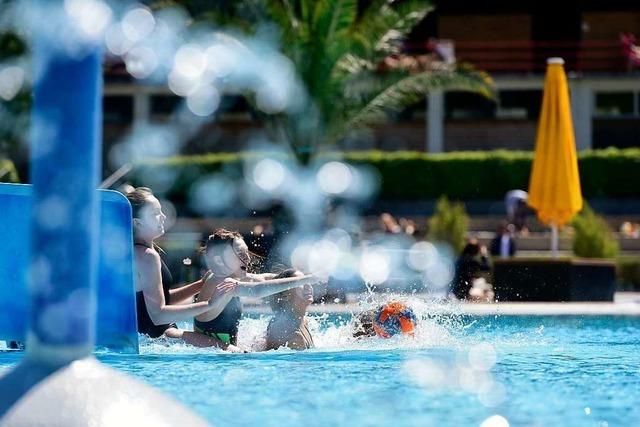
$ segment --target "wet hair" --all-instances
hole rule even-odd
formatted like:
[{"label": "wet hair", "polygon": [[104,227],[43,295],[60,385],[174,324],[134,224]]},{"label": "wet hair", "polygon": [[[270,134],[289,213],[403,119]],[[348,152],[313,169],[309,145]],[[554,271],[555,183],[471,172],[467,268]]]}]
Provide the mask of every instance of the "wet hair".
[{"label": "wet hair", "polygon": [[242,239],[243,241],[243,236],[238,232],[225,229],[219,228],[206,238],[204,244],[201,249],[201,253],[205,253],[213,248],[232,243],[236,239]]},{"label": "wet hair", "polygon": [[[272,295],[267,298],[269,305],[274,313],[283,311],[285,309],[285,305],[289,302],[289,298],[294,289],[289,289]],[[273,278],[275,279],[290,278],[295,276],[296,271],[291,268],[282,271]]]},{"label": "wet hair", "polygon": [[376,336],[373,326],[373,324],[376,312],[374,308],[360,313],[356,316],[355,316],[352,328],[352,334],[355,338]]},{"label": "wet hair", "polygon": [[[234,231],[222,228],[218,228],[210,235],[205,239],[202,245],[197,251],[199,255],[203,256],[215,248],[221,248],[227,245],[232,245],[235,239],[240,239],[244,241],[243,235],[237,231]],[[251,251],[248,251],[249,255],[249,263],[242,269],[246,269],[249,272],[255,272],[259,270],[263,257]]]},{"label": "wet hair", "polygon": [[132,207],[132,218],[140,218],[140,212],[145,206],[148,202],[148,198],[154,196],[154,195],[151,189],[147,187],[137,187],[130,191],[125,194],[126,198],[128,199]]}]

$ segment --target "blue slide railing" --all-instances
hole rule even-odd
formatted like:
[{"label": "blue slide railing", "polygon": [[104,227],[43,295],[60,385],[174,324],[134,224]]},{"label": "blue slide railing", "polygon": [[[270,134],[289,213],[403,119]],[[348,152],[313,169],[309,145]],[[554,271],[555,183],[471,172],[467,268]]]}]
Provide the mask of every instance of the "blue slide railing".
[{"label": "blue slide railing", "polygon": [[[107,190],[98,190],[100,203],[100,221],[98,245],[98,265],[96,333],[96,345],[123,352],[137,352],[139,347],[136,323],[131,213],[131,205],[121,193]],[[39,265],[37,259],[29,269],[29,242],[30,212],[33,191],[32,185],[0,184],[0,268],[0,319],[0,340],[13,341],[25,341],[29,309],[28,284],[30,270],[41,279],[51,267]],[[40,215],[56,216],[56,212],[45,212]],[[51,327],[61,326],[54,323]],[[85,300],[77,303],[84,304]]]}]

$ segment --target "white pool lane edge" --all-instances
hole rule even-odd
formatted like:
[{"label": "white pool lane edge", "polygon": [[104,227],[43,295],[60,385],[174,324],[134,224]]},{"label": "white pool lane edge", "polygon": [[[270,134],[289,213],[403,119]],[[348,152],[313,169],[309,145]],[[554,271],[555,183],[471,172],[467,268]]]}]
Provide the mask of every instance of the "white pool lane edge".
[{"label": "white pool lane edge", "polygon": [[[591,316],[613,315],[624,316],[640,316],[640,302],[616,302],[610,303],[580,302],[567,302],[563,303],[545,302],[475,303],[458,303],[454,302],[440,305],[434,304],[434,314],[480,315],[541,316],[574,316],[578,315]],[[358,313],[362,309],[356,304],[351,303],[347,304],[312,304],[308,309],[308,314],[345,314]],[[244,312],[250,314],[268,314],[272,311],[266,306],[244,306]]]}]

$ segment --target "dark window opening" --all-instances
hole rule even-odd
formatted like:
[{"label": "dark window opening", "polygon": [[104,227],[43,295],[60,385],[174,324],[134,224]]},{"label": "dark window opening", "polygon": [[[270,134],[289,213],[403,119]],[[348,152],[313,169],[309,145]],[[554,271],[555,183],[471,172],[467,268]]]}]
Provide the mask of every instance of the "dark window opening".
[{"label": "dark window opening", "polygon": [[447,92],[445,95],[445,117],[447,120],[466,119],[481,119],[494,118],[496,115],[496,102],[477,94],[466,92]]},{"label": "dark window opening", "polygon": [[133,96],[103,96],[103,119],[105,123],[112,124],[127,124],[132,122],[133,118]]},{"label": "dark window opening", "polygon": [[636,101],[635,96],[637,95],[632,92],[601,92],[596,94],[596,102],[595,109],[596,116],[605,117],[617,117],[632,116],[636,114],[634,104]]},{"label": "dark window opening", "polygon": [[507,90],[500,92],[499,96],[500,100],[500,108],[498,114],[498,118],[506,118],[534,120],[538,119],[542,101],[542,90]]},{"label": "dark window opening", "polygon": [[390,120],[397,123],[404,122],[422,121],[426,120],[426,102],[424,99],[420,101],[403,109],[403,110],[397,113],[393,113],[387,114]]},{"label": "dark window opening", "polygon": [[174,95],[153,95],[151,98],[151,116],[166,116],[171,115],[175,111],[182,101],[181,97]]}]

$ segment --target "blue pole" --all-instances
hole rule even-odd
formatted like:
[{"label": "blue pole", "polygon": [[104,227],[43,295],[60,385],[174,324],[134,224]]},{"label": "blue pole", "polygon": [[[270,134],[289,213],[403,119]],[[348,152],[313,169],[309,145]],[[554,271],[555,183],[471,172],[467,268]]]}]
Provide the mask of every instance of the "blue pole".
[{"label": "blue pole", "polygon": [[[39,34],[35,47],[35,76],[31,142],[33,195],[29,279],[30,311],[27,338],[27,358],[0,379],[0,424],[21,425],[86,425],[107,419],[106,414],[125,414],[136,420],[149,416],[147,408],[155,408],[153,419],[167,425],[181,424],[199,426],[207,423],[172,400],[163,397],[148,387],[101,365],[89,357],[93,350],[96,309],[95,298],[99,212],[97,191],[100,160],[101,116],[101,51],[87,42],[72,51],[65,50],[54,36]],[[104,389],[105,380],[109,385],[109,397],[85,392],[100,384]],[[131,396],[135,396],[141,405],[130,406]],[[49,408],[61,408],[58,413],[49,413]],[[62,1],[54,1],[55,5],[62,6]],[[110,419],[114,425],[119,421]]]},{"label": "blue pole", "polygon": [[35,47],[36,69],[43,73],[35,81],[31,143],[33,196],[31,232],[30,294],[31,300],[29,331],[27,337],[27,351],[29,356],[38,359],[65,361],[88,355],[92,352],[94,341],[95,295],[98,217],[99,213],[96,193],[100,160],[99,143],[101,136],[101,56],[98,49],[92,48],[76,58],[41,37]]},{"label": "blue pole", "polygon": [[83,52],[76,51],[73,55],[50,38],[40,34],[36,39],[34,50],[35,71],[33,92],[34,96],[30,140],[33,193],[31,216],[31,240],[29,279],[30,311],[26,346],[27,358],[13,370],[0,379],[0,418],[25,394],[53,372],[73,361],[92,354],[94,340],[96,263],[99,216],[97,193],[101,130],[101,57],[99,48],[87,46]]}]

